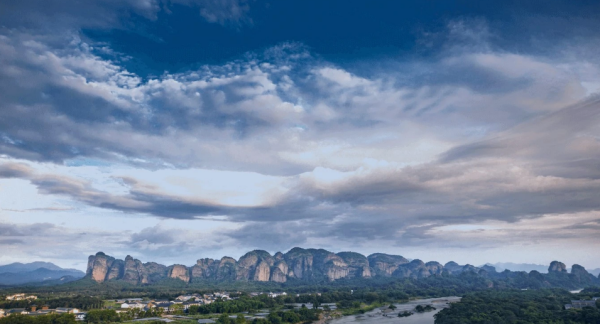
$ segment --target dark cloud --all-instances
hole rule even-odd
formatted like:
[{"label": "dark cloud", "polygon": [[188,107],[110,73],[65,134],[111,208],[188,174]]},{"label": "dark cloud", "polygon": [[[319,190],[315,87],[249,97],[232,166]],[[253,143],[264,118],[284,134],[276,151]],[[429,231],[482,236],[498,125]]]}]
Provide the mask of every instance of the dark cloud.
[{"label": "dark cloud", "polygon": [[131,237],[131,242],[134,243],[145,241],[149,243],[162,244],[170,244],[175,242],[176,233],[175,231],[167,232],[163,231],[157,227],[150,228],[146,228],[142,230],[138,233],[133,234]]},{"label": "dark cloud", "polygon": [[42,235],[48,231],[54,229],[55,225],[48,223],[40,223],[29,225],[18,225],[14,224],[0,223],[0,235],[7,237],[14,236],[14,237]]},{"label": "dark cloud", "polygon": [[0,239],[0,245],[21,245],[26,243],[22,240],[18,239]]}]

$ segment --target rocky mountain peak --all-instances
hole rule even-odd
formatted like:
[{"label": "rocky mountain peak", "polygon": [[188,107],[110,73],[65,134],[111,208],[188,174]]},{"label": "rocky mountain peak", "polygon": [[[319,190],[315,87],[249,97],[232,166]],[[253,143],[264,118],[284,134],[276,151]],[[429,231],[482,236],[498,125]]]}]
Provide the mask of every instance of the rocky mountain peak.
[{"label": "rocky mountain peak", "polygon": [[548,272],[551,273],[567,273],[566,265],[564,263],[557,261],[552,261],[548,269]]},{"label": "rocky mountain peak", "polygon": [[[178,264],[167,266],[153,262],[143,263],[128,254],[124,260],[116,259],[101,252],[89,256],[86,277],[98,282],[113,281],[122,281],[134,284],[151,284],[166,279],[174,279],[189,283],[196,283],[206,281],[266,281],[282,283],[291,279],[317,282],[325,280],[331,281],[345,279],[378,277],[421,278],[445,274],[456,275],[466,272],[471,272],[482,276],[497,275],[511,276],[511,272],[496,273],[494,267],[486,266],[478,268],[468,264],[464,266],[452,261],[443,265],[435,261],[425,262],[419,259],[409,261],[402,256],[377,253],[367,256],[354,252],[343,252],[335,253],[322,249],[305,249],[296,247],[285,253],[277,252],[274,256],[263,250],[249,251],[237,260],[226,256],[218,260],[207,258],[199,258],[193,266]],[[597,277],[590,275],[581,265],[573,265],[570,277],[583,285],[598,282]],[[548,270],[552,273],[566,273],[566,267],[562,262],[554,261]],[[530,277],[536,277],[542,283],[543,275],[532,273]]]}]

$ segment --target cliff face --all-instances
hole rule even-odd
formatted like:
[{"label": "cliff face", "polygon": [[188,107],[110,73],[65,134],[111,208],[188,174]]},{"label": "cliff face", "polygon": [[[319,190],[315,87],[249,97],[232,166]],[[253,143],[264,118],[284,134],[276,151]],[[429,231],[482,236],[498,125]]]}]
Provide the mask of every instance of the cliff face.
[{"label": "cliff face", "polygon": [[[151,284],[167,278],[175,279],[190,283],[206,281],[268,281],[282,283],[291,280],[314,281],[377,277],[422,278],[444,274],[453,275],[469,272],[488,278],[490,274],[508,276],[523,275],[517,272],[497,273],[493,267],[486,266],[479,268],[469,265],[460,265],[452,261],[443,265],[434,261],[425,263],[417,259],[409,261],[401,256],[377,253],[367,256],[352,252],[341,252],[336,254],[322,249],[310,249],[294,248],[284,254],[279,252],[272,256],[267,251],[257,250],[248,252],[237,261],[229,256],[219,260],[207,259],[198,259],[195,265],[188,267],[184,265],[175,265],[167,266],[153,262],[144,263],[128,255],[124,260],[119,260],[100,252],[89,257],[86,277],[100,283],[107,281],[118,280],[134,284]],[[581,265],[573,265],[570,277],[579,284],[599,283],[598,279],[589,273]],[[567,274],[566,267],[563,263],[554,260],[549,267],[549,273]],[[547,285],[542,274],[532,273],[530,277],[539,281],[542,286]]]},{"label": "cliff face", "polygon": [[397,270],[400,265],[410,262],[402,256],[395,255],[391,255],[380,253],[376,253],[368,256],[368,262],[370,267],[373,271],[373,275],[390,277]]},{"label": "cliff face", "polygon": [[190,282],[190,278],[188,269],[186,266],[182,265],[174,265],[170,267],[169,266],[168,277],[170,278],[177,279],[181,280],[185,282]]},{"label": "cliff face", "polygon": [[371,278],[371,271],[368,259],[363,255],[358,253],[352,252],[341,252],[336,255],[342,258],[347,265],[348,269],[348,277],[353,278]]},{"label": "cliff face", "polygon": [[106,255],[102,252],[98,252],[95,256],[90,256],[88,259],[88,267],[86,272],[86,276],[88,276],[92,279],[97,282],[102,282],[107,280],[107,274],[109,274],[110,269],[115,260],[115,259],[111,257]]},{"label": "cliff face", "polygon": [[548,272],[551,273],[567,273],[566,267],[564,263],[557,261],[552,261],[549,267]]},{"label": "cliff face", "polygon": [[127,256],[124,261],[115,259],[99,251],[97,254],[89,257],[88,262],[88,268],[85,276],[97,282],[102,282],[112,280],[120,280],[135,284],[146,284],[159,281],[167,276],[166,266],[151,262],[143,265],[141,261],[133,259],[131,256]]},{"label": "cliff face", "polygon": [[198,259],[196,265],[192,266],[191,271],[191,278],[205,279],[212,278],[216,276],[216,272],[218,264],[215,260],[207,258],[203,259]]},{"label": "cliff face", "polygon": [[584,284],[590,283],[591,282],[595,279],[593,275],[587,272],[587,271],[583,266],[576,264],[574,264],[571,269],[571,273],[579,283]]},{"label": "cliff face", "polygon": [[271,274],[271,268],[274,264],[274,259],[268,252],[260,250],[255,250],[248,253],[241,257],[237,263],[237,271],[236,276],[237,280],[269,281]]}]

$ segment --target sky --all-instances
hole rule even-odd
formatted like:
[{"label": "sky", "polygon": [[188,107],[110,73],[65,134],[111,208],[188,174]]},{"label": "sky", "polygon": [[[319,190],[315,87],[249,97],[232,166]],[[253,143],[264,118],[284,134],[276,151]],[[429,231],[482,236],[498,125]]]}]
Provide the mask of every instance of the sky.
[{"label": "sky", "polygon": [[600,2],[591,1],[507,1],[485,2],[478,1],[148,0],[23,0],[0,2],[0,251],[0,263],[50,261],[64,267],[85,269],[88,255],[101,251],[122,259],[128,254],[141,260],[192,265],[199,258],[239,257],[249,250],[286,251],[295,246],[364,253],[383,252],[426,261],[469,263],[504,262],[549,264],[553,259],[594,269],[600,267],[600,100]]}]

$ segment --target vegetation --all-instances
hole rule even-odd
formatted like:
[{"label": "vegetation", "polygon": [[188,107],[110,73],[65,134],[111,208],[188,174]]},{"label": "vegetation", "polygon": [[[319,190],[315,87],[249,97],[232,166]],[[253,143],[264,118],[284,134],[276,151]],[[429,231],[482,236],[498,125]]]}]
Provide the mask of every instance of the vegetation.
[{"label": "vegetation", "polygon": [[404,311],[399,313],[398,312],[398,317],[407,317],[413,315],[413,313],[408,311]]},{"label": "vegetation", "polygon": [[271,291],[285,291],[289,293],[308,293],[347,290],[384,290],[388,289],[405,292],[405,296],[397,299],[422,296],[444,296],[462,294],[476,290],[485,290],[491,287],[505,289],[536,289],[553,287],[557,288],[572,289],[597,285],[600,281],[596,280],[583,283],[574,274],[558,273],[542,274],[536,271],[526,272],[514,272],[507,271],[499,273],[492,272],[479,274],[471,272],[464,272],[459,275],[448,275],[447,271],[441,275],[421,279],[378,277],[367,279],[360,278],[342,279],[331,282],[325,279],[317,280],[311,280],[291,279],[284,283],[248,281],[225,281],[203,280],[187,283],[180,280],[167,278],[150,285],[135,285],[121,281],[108,281],[101,284],[95,282],[88,278],[53,287],[29,287],[9,288],[5,289],[6,293],[30,292],[49,297],[61,296],[70,297],[77,295],[92,296],[97,296],[105,298],[123,298],[147,296],[153,298],[166,299],[185,293],[197,292],[204,293],[217,290],[266,292]]},{"label": "vegetation", "polygon": [[22,315],[12,315],[5,317],[0,318],[0,324],[76,324],[75,316],[72,314],[55,314],[35,316]]},{"label": "vegetation", "polygon": [[103,300],[95,297],[81,296],[74,296],[72,297],[46,298],[42,298],[35,300],[6,301],[0,303],[0,309],[23,308],[29,308],[33,305],[37,305],[39,309],[43,305],[48,305],[52,309],[59,307],[77,308],[83,310],[101,308],[103,304]]},{"label": "vegetation", "polygon": [[575,296],[563,290],[557,289],[542,289],[540,290],[493,290],[470,293],[464,296],[460,302],[454,304],[435,315],[435,324],[485,324],[489,323],[500,324],[508,323],[527,324],[576,324],[581,323],[596,324],[600,323],[600,309],[588,307],[579,310],[575,309],[565,310],[564,305],[570,303],[570,299],[586,297],[585,295]]},{"label": "vegetation", "polygon": [[135,309],[130,309],[125,312],[119,314],[120,320],[125,321],[142,318],[160,317],[163,313],[163,309],[157,308],[150,309],[146,311],[142,309],[133,308]]},{"label": "vegetation", "polygon": [[121,319],[118,313],[117,314],[115,310],[92,310],[87,313],[86,320],[87,323],[102,323],[119,322],[122,320]]},{"label": "vegetation", "polygon": [[420,313],[432,311],[437,309],[436,308],[431,306],[432,305],[421,306],[423,305],[417,305],[415,309],[416,312]]},{"label": "vegetation", "polygon": [[265,294],[254,297],[250,297],[247,295],[243,295],[238,299],[226,301],[218,300],[210,304],[198,306],[191,306],[188,310],[190,315],[199,314],[224,313],[236,313],[252,311],[267,308],[271,308],[283,305],[285,301],[281,298],[270,298]]},{"label": "vegetation", "polygon": [[297,310],[281,311],[270,313],[266,319],[256,318],[248,321],[243,315],[239,315],[235,318],[231,318],[228,314],[222,314],[217,320],[217,324],[244,324],[248,323],[257,324],[280,324],[287,323],[291,324],[311,322],[319,319],[319,315],[321,311],[314,309],[310,309],[303,307]]}]

